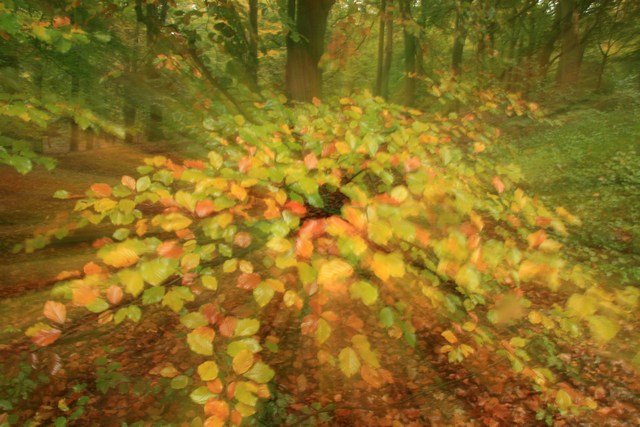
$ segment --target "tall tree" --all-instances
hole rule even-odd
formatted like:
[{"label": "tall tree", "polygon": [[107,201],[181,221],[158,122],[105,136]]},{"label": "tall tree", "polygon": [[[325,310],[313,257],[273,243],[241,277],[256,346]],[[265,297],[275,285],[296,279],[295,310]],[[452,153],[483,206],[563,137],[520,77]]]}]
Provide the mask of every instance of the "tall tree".
[{"label": "tall tree", "polygon": [[322,78],[319,63],[323,53],[328,16],[331,8],[336,0],[288,0],[287,7],[287,13],[290,27],[286,41],[287,54],[286,67],[286,93],[291,100],[309,102],[315,97],[321,97]]},{"label": "tall tree", "polygon": [[403,96],[405,105],[410,106],[414,104],[415,98],[416,74],[417,39],[415,35],[415,31],[416,25],[414,25],[411,8],[411,0],[400,0],[400,8],[403,25],[404,47],[404,72],[405,74],[404,79]]}]

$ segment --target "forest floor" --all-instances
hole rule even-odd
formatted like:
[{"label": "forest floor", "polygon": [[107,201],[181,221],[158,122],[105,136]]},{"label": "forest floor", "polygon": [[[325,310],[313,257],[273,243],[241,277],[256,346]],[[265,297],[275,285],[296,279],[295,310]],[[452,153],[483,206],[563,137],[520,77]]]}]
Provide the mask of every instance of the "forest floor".
[{"label": "forest floor", "polygon": [[[131,175],[148,151],[113,144],[91,152],[71,153],[59,157],[58,167],[52,173],[39,169],[24,177],[6,167],[0,168],[0,314],[0,358],[7,366],[0,365],[0,426],[10,413],[22,418],[40,418],[42,425],[119,425],[122,419],[178,420],[198,415],[198,408],[188,402],[183,390],[173,387],[171,372],[189,370],[190,351],[184,350],[177,317],[166,310],[154,310],[137,324],[128,321],[114,328],[96,328],[95,314],[70,313],[78,327],[52,348],[30,353],[22,331],[37,320],[57,274],[63,270],[80,270],[93,256],[92,241],[110,230],[105,228],[85,231],[32,254],[11,254],[11,247],[52,221],[64,221],[75,200],[58,200],[50,197],[58,189],[81,195],[92,182],[116,183],[124,173]],[[386,335],[373,336],[391,349],[384,358],[394,381],[383,388],[386,401],[378,401],[339,382],[315,365],[297,331],[292,331],[268,362],[278,368],[273,404],[267,407],[261,425],[277,425],[267,420],[280,419],[279,405],[290,405],[299,415],[294,425],[318,423],[324,412],[334,412],[335,417],[328,425],[368,425],[364,420],[375,420],[377,425],[503,425],[536,425],[541,405],[508,367],[494,356],[477,355],[463,366],[449,364],[433,343],[441,331],[430,329],[431,319],[426,315],[416,349],[401,348]],[[565,243],[570,255],[594,265],[607,288],[640,284],[640,139],[640,123],[633,117],[640,110],[602,109],[590,106],[554,117],[562,126],[537,125],[509,133],[505,150],[524,171],[523,186],[553,206],[562,205],[584,222]],[[602,353],[586,344],[548,350],[548,362],[563,373],[562,385],[596,399],[599,409],[569,418],[569,425],[640,426],[640,382],[630,363],[634,343],[630,342],[624,355]],[[276,309],[270,313],[273,327],[285,331],[294,323]],[[229,297],[229,311],[239,314],[248,308],[240,301]],[[176,367],[166,364],[166,354],[185,361]],[[357,330],[359,313],[351,313]],[[312,401],[331,406],[308,407]],[[311,367],[300,360],[312,360]],[[552,421],[557,414],[546,414]]]}]

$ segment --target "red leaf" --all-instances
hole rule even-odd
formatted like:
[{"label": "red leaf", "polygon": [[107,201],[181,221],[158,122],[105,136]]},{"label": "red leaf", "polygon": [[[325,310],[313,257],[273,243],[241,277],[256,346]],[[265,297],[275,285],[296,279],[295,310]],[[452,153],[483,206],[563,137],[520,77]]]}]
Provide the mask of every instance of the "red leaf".
[{"label": "red leaf", "polygon": [[56,16],[53,21],[53,25],[56,29],[57,28],[70,25],[70,18],[65,16],[66,17]]},{"label": "red leaf", "polygon": [[43,312],[44,316],[53,321],[57,323],[62,324],[66,321],[66,309],[65,305],[59,302],[53,301],[47,301],[44,306]]},{"label": "red leaf", "polygon": [[419,158],[415,157],[411,157],[405,161],[404,166],[405,172],[411,172],[421,167],[421,162]]},{"label": "red leaf", "polygon": [[106,197],[110,197],[112,193],[112,189],[111,188],[108,184],[102,183],[95,183],[97,184],[93,184],[90,188],[92,192],[93,191],[97,197],[106,198]]},{"label": "red leaf", "polygon": [[215,305],[211,303],[207,303],[202,308],[202,313],[207,320],[211,325],[214,325],[223,319],[223,315],[220,313]]},{"label": "red leaf", "polygon": [[61,335],[61,331],[52,327],[51,329],[42,329],[35,333],[31,338],[32,342],[41,347],[44,347],[49,345],[56,341]]}]

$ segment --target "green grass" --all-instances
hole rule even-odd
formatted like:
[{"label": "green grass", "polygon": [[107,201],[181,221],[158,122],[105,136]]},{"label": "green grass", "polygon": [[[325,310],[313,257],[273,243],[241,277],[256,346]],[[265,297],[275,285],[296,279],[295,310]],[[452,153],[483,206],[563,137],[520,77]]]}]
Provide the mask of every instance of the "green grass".
[{"label": "green grass", "polygon": [[523,187],[529,192],[537,194],[548,206],[563,206],[582,220],[583,226],[571,229],[571,237],[566,241],[568,249],[579,258],[594,265],[606,276],[611,285],[640,285],[640,119],[640,106],[631,102],[620,102],[616,107],[603,111],[597,110],[598,104],[584,105],[556,118],[559,123],[555,125],[543,124],[537,125],[524,135],[509,137],[509,146],[515,162],[520,166],[524,175]]}]

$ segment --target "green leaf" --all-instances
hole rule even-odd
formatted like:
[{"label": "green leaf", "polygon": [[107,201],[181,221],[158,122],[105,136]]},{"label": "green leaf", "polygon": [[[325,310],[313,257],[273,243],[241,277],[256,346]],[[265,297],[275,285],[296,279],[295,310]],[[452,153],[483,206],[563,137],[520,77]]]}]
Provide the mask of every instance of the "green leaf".
[{"label": "green leaf", "polygon": [[145,191],[149,188],[151,184],[151,180],[148,176],[144,176],[140,178],[139,178],[136,183],[136,191],[140,193]]},{"label": "green leaf", "polygon": [[100,313],[108,309],[109,305],[107,301],[102,298],[96,298],[94,301],[87,305],[86,304],[86,308],[90,311],[94,313]]},{"label": "green leaf", "polygon": [[261,384],[269,382],[274,376],[275,372],[269,366],[262,362],[258,360],[248,371],[243,374],[243,376]]},{"label": "green leaf", "polygon": [[145,281],[153,286],[157,286],[161,284],[173,274],[176,272],[177,266],[177,260],[165,258],[157,258],[143,262],[140,267],[140,271],[143,279]]},{"label": "green leaf", "polygon": [[68,191],[62,190],[58,190],[53,194],[53,198],[60,199],[67,199],[70,197],[70,193]]},{"label": "green leaf", "polygon": [[235,392],[235,397],[238,401],[250,406],[255,406],[257,402],[257,397],[255,393],[257,392],[257,385],[247,382],[237,382]]},{"label": "green leaf", "polygon": [[142,299],[143,304],[148,305],[157,303],[161,301],[165,294],[165,288],[158,286],[159,287],[154,287],[146,289],[143,294]]},{"label": "green leaf", "polygon": [[187,342],[191,350],[196,353],[202,355],[209,356],[213,354],[213,345],[212,341],[208,335],[200,333],[196,332],[190,332],[187,336]]},{"label": "green leaf", "polygon": [[271,287],[264,282],[261,282],[253,291],[254,298],[260,307],[263,307],[269,303],[273,297],[275,292]]},{"label": "green leaf", "polygon": [[234,336],[238,337],[239,336],[249,336],[253,335],[258,332],[259,328],[260,328],[260,324],[259,320],[255,319],[240,319],[237,324],[235,329]]},{"label": "green leaf", "polygon": [[189,383],[190,381],[189,377],[188,377],[184,375],[179,375],[173,378],[172,379],[170,385],[172,389],[176,389],[177,390],[185,388]]},{"label": "green leaf", "polygon": [[[208,323],[207,319],[201,313],[197,312],[188,313],[181,317],[180,322],[185,326],[190,329],[194,329],[201,326],[206,326]],[[151,289],[156,289],[155,287]]]},{"label": "green leaf", "polygon": [[210,391],[206,386],[200,386],[193,391],[190,395],[191,400],[198,404],[203,405],[210,399],[217,396]]},{"label": "green leaf", "polygon": [[614,338],[618,334],[620,327],[618,323],[606,317],[599,315],[591,315],[587,320],[592,337],[597,341],[603,343],[607,342]]},{"label": "green leaf", "polygon": [[383,325],[384,327],[389,328],[393,325],[395,321],[393,312],[391,308],[389,307],[385,307],[380,311],[379,315],[380,321]]},{"label": "green leaf", "polygon": [[332,331],[330,326],[328,322],[325,320],[321,318],[318,322],[318,327],[316,331],[316,340],[317,340],[319,344],[323,344],[330,336]]},{"label": "green leaf", "polygon": [[354,349],[350,347],[346,347],[340,351],[339,356],[339,366],[344,375],[350,378],[359,371],[360,367],[360,361]]},{"label": "green leaf", "polygon": [[360,299],[366,305],[372,305],[377,301],[378,297],[378,289],[374,286],[368,282],[363,281],[359,281],[351,285],[350,290],[350,294],[352,299]]},{"label": "green leaf", "polygon": [[184,286],[173,286],[167,294],[163,297],[162,304],[163,306],[167,306],[177,313],[184,307],[184,303],[192,301],[196,298],[195,297],[189,288]]}]

